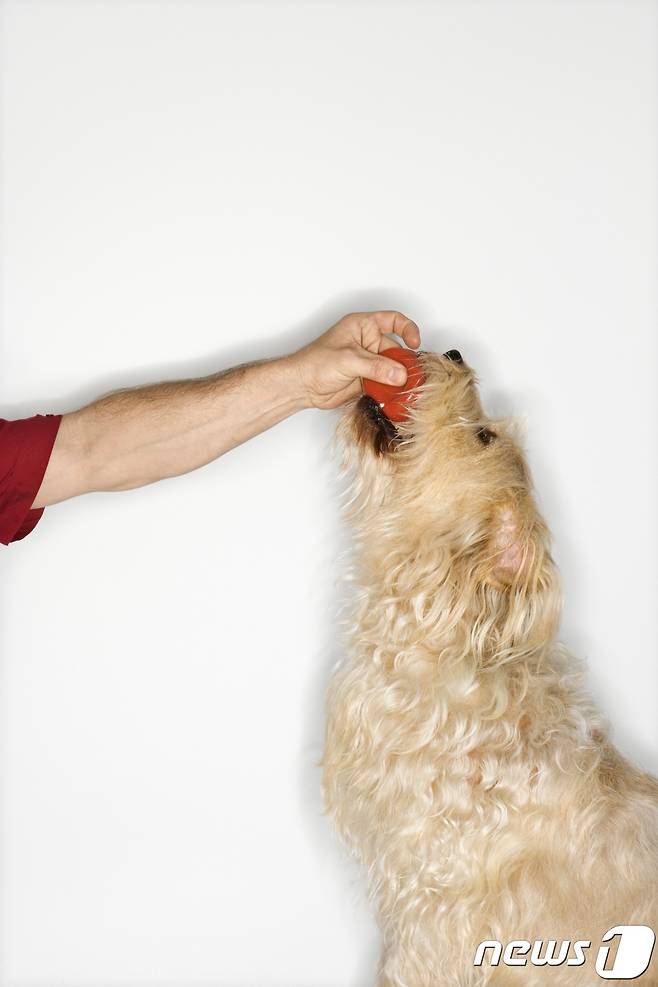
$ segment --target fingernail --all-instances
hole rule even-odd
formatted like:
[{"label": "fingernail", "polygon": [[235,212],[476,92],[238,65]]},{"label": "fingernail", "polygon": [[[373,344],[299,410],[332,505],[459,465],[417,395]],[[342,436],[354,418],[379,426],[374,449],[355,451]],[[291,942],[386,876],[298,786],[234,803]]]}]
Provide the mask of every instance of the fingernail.
[{"label": "fingernail", "polygon": [[395,368],[391,368],[388,375],[389,379],[392,383],[397,383],[401,384],[405,382],[406,378],[405,371],[400,367]]}]

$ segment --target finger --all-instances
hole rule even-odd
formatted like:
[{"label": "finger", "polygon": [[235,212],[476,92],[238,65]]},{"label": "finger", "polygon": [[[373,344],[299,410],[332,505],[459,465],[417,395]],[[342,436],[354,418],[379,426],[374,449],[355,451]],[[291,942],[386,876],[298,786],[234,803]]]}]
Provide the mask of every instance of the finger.
[{"label": "finger", "polygon": [[377,326],[382,333],[394,333],[402,338],[409,347],[416,349],[420,347],[420,331],[418,325],[406,316],[398,311],[379,311],[371,314]]},{"label": "finger", "polygon": [[407,379],[407,369],[401,364],[384,356],[371,354],[365,350],[351,352],[345,362],[344,371],[351,377],[358,377],[365,378],[385,384],[399,386],[403,385]]}]

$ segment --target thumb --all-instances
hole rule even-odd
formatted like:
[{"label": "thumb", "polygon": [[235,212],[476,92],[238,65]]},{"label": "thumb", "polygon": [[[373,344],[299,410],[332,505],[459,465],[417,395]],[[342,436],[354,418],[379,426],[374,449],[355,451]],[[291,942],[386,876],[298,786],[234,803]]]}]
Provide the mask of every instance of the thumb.
[{"label": "thumb", "polygon": [[403,386],[407,379],[407,371],[405,366],[398,362],[381,355],[372,354],[365,350],[362,355],[356,358],[358,365],[358,370],[355,365],[355,371],[358,376],[391,386]]}]

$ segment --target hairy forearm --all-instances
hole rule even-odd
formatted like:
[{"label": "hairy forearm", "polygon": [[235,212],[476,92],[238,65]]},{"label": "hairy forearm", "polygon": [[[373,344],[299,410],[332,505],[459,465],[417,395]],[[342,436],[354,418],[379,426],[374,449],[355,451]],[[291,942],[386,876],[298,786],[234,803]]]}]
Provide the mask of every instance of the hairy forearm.
[{"label": "hairy forearm", "polygon": [[335,409],[361,393],[361,378],[403,386],[407,372],[397,360],[388,358],[381,350],[390,346],[389,332],[399,335],[411,347],[420,346],[419,326],[397,311],[350,313],[312,342],[289,356],[271,361],[245,365],[205,378],[152,385],[113,393],[71,414],[64,415],[34,507],[43,507],[92,490],[125,490],[196,469],[304,407]]},{"label": "hairy forearm", "polygon": [[206,378],[162,383],[113,393],[72,414],[64,416],[47,475],[34,506],[44,506],[85,491],[129,489],[188,472],[206,464],[248,439],[272,426],[306,405],[298,374],[292,362],[284,359],[245,365]]}]

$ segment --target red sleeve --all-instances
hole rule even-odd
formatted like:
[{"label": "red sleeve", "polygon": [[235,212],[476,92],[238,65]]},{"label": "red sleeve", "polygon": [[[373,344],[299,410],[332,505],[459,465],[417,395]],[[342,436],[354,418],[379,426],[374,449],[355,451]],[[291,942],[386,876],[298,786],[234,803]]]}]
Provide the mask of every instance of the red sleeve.
[{"label": "red sleeve", "polygon": [[21,539],[32,531],[43,513],[43,509],[32,510],[31,506],[41,485],[61,421],[61,415],[38,415],[31,418],[13,421],[0,420],[0,543],[6,544]]}]

